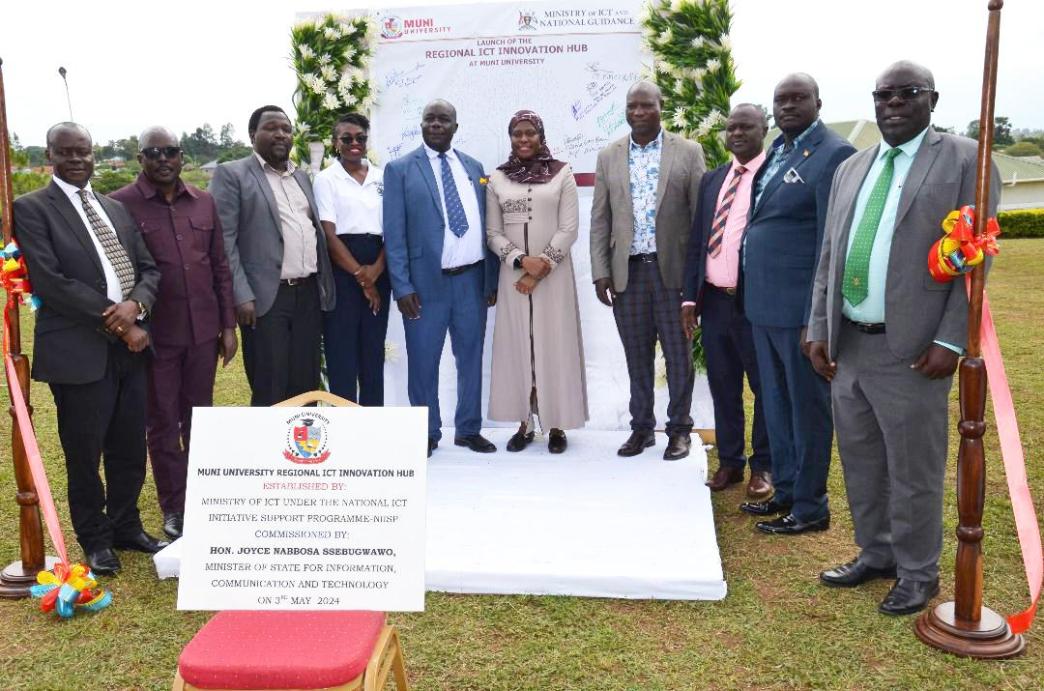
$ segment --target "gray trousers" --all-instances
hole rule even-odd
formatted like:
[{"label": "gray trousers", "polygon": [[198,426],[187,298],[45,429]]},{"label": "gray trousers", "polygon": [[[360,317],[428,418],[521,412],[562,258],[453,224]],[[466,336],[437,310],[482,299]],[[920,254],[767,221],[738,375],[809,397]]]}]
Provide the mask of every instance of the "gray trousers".
[{"label": "gray trousers", "polygon": [[937,579],[942,540],[942,506],[948,442],[948,400],[953,377],[931,381],[910,367],[913,361],[897,359],[888,349],[885,334],[865,334],[844,321],[839,336],[836,374],[831,388],[834,423],[860,558],[873,567],[897,566],[898,577],[922,581]]}]

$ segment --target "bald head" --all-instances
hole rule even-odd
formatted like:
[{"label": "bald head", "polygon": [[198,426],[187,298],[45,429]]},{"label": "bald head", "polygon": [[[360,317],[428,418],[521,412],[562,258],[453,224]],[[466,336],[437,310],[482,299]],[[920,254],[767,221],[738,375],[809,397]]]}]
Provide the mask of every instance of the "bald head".
[{"label": "bald head", "polygon": [[643,146],[654,140],[659,134],[661,127],[661,120],[663,100],[661,89],[655,84],[648,81],[639,81],[629,88],[626,98],[626,119],[631,129],[631,136],[635,143]]},{"label": "bald head", "polygon": [[176,134],[168,128],[156,125],[158,126],[151,126],[142,131],[139,137],[139,149],[145,149],[151,147],[155,147],[178,146],[179,140]]},{"label": "bald head", "polygon": [[760,106],[750,103],[742,103],[736,105],[730,112],[730,117],[736,116],[749,117],[754,117],[764,127],[767,133],[768,125],[768,121],[766,113]]},{"label": "bald head", "polygon": [[934,91],[935,85],[933,73],[926,67],[912,61],[906,60],[901,60],[892,64],[884,70],[878,78],[876,83],[880,86],[885,79],[891,81],[892,77],[895,73],[901,73],[910,78],[918,80],[921,84],[926,86]]},{"label": "bald head", "polygon": [[776,123],[787,141],[791,141],[811,126],[818,119],[821,106],[818,84],[809,74],[797,72],[787,75],[775,87],[773,98],[773,115]]},{"label": "bald head", "polygon": [[453,137],[458,128],[456,109],[452,104],[443,99],[435,99],[426,105],[422,114],[421,130],[422,138],[426,145],[435,151],[442,152],[448,151],[451,147]]},{"label": "bald head", "polygon": [[939,98],[932,73],[925,67],[911,61],[904,60],[892,64],[878,77],[873,94],[877,124],[885,142],[894,147],[910,142],[930,125],[932,112]]},{"label": "bald head", "polygon": [[655,100],[662,106],[663,98],[661,89],[652,81],[642,80],[635,83],[629,88],[626,96],[629,101],[633,95],[640,94],[651,98]]},{"label": "bald head", "polygon": [[68,121],[58,123],[49,128],[46,134],[46,144],[49,149],[59,133],[70,132],[84,136],[93,143],[89,131],[83,126],[75,122]]}]

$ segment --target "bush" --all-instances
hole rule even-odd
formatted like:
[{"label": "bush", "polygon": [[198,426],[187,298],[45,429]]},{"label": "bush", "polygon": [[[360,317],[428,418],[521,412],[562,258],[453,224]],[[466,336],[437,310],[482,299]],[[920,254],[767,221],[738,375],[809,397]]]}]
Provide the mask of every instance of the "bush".
[{"label": "bush", "polygon": [[1034,156],[1041,156],[1042,153],[1040,147],[1034,143],[1029,141],[1019,141],[1003,150],[1004,154],[1015,157]]},{"label": "bush", "polygon": [[13,196],[16,198],[25,194],[42,188],[48,185],[50,181],[50,175],[45,173],[28,171],[30,172],[17,172],[13,173],[11,178],[12,182]]},{"label": "bush", "polygon": [[1001,228],[1001,239],[1030,238],[1039,238],[1044,237],[1044,209],[1032,209],[1002,211],[998,212],[998,221]]},{"label": "bush", "polygon": [[91,182],[91,186],[93,191],[98,194],[108,194],[133,182],[136,178],[136,174],[128,170],[100,169],[102,170],[96,170]]}]

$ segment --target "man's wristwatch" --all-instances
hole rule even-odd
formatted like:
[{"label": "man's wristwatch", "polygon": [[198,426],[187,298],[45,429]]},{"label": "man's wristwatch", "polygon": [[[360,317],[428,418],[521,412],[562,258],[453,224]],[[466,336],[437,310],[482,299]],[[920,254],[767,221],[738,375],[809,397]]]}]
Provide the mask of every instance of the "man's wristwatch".
[{"label": "man's wristwatch", "polygon": [[143,321],[148,317],[149,313],[148,309],[146,305],[140,301],[135,301],[139,311],[137,318],[138,321]]},{"label": "man's wristwatch", "polygon": [[522,263],[523,255],[519,255],[514,259],[513,265],[515,269],[522,269]]}]

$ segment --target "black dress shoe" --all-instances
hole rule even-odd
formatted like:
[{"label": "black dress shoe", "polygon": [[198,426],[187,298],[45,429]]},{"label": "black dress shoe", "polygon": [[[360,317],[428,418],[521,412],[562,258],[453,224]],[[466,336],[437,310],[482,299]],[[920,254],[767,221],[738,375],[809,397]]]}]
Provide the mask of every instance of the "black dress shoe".
[{"label": "black dress shoe", "polygon": [[535,435],[533,431],[525,432],[520,430],[513,435],[509,440],[506,446],[506,450],[510,452],[517,452],[521,451],[529,445],[533,440]]},{"label": "black dress shoe", "polygon": [[876,567],[870,566],[858,558],[847,563],[820,573],[820,581],[826,585],[834,587],[854,587],[875,579],[896,579],[896,569],[895,565],[888,567]]},{"label": "black dress shoe", "polygon": [[564,431],[560,429],[552,429],[549,434],[548,449],[551,454],[562,454],[566,449],[568,444],[566,435]]},{"label": "black dress shoe", "polygon": [[480,434],[474,434],[465,436],[455,437],[454,442],[457,446],[467,447],[472,451],[480,453],[493,453],[497,450],[495,445],[486,439]]},{"label": "black dress shoe", "polygon": [[625,442],[618,450],[618,455],[622,457],[632,457],[641,454],[645,448],[651,447],[655,445],[655,437],[653,431],[633,431],[629,438]]},{"label": "black dress shoe", "polygon": [[802,522],[795,518],[792,512],[770,521],[764,521],[756,523],[756,528],[764,533],[782,535],[795,535],[808,532],[826,531],[831,523],[829,514],[819,519],[807,522]]},{"label": "black dress shoe", "polygon": [[744,471],[742,467],[736,467],[732,468],[725,466],[721,466],[705,484],[710,490],[715,492],[723,490],[732,485],[743,481],[744,477]]},{"label": "black dress shoe", "polygon": [[743,512],[757,516],[766,516],[789,512],[792,507],[792,503],[785,503],[779,502],[774,498],[764,501],[746,502],[742,503],[739,508]]},{"label": "black dress shoe", "polygon": [[907,578],[899,578],[879,606],[879,611],[885,614],[898,616],[915,613],[925,608],[929,601],[939,593],[939,584],[937,578],[930,581],[917,581]]},{"label": "black dress shoe", "polygon": [[95,575],[113,575],[117,574],[121,567],[118,557],[111,548],[104,548],[99,550],[86,554],[87,565]]},{"label": "black dress shoe", "polygon": [[688,456],[690,452],[691,444],[691,438],[689,434],[677,434],[670,435],[667,447],[664,452],[663,459],[669,461],[679,460]]},{"label": "black dress shoe", "polygon": [[174,513],[168,513],[164,514],[163,530],[166,535],[173,540],[180,538],[183,533],[183,526],[184,514],[179,511]]},{"label": "black dress shoe", "polygon": [[168,541],[158,540],[142,530],[135,535],[114,539],[114,547],[118,549],[131,550],[153,554],[161,550],[170,544]]},{"label": "black dress shoe", "polygon": [[438,440],[429,437],[428,442],[427,453],[427,457],[430,458],[433,452],[438,446]]}]

